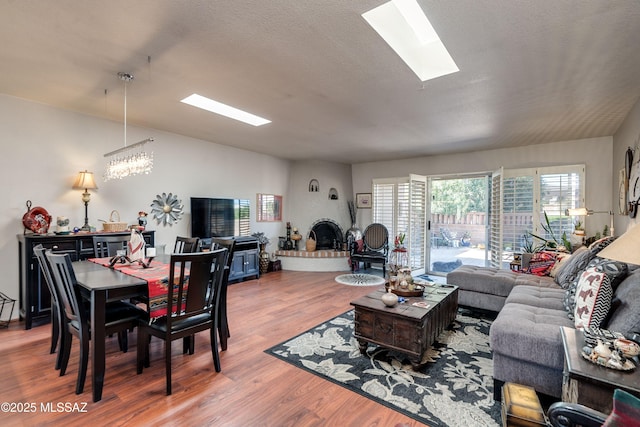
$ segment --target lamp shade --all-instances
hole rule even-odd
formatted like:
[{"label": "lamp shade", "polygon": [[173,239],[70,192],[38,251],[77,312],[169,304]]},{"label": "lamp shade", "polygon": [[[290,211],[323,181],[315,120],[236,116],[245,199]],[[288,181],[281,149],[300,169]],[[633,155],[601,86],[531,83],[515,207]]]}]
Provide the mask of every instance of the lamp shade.
[{"label": "lamp shade", "polygon": [[78,175],[73,185],[73,189],[96,189],[98,188],[95,182],[93,172],[89,172],[85,170],[78,173]]},{"label": "lamp shade", "polygon": [[634,226],[598,253],[599,257],[636,265],[640,265],[640,224]]},{"label": "lamp shade", "polygon": [[568,216],[586,216],[590,214],[589,210],[583,207],[584,208],[580,208],[566,209],[565,211],[565,215]]}]

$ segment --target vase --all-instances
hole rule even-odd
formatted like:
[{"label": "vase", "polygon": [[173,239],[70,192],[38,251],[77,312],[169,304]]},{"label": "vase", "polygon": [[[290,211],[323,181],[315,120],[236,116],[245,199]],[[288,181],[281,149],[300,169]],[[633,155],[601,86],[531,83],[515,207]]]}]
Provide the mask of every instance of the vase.
[{"label": "vase", "polygon": [[349,245],[363,239],[363,235],[361,230],[357,227],[355,223],[353,223],[350,229],[347,230],[346,234],[347,250],[351,250],[350,249]]},{"label": "vase", "polygon": [[267,273],[269,265],[270,259],[268,252],[266,252],[265,247],[266,249],[266,244],[260,244],[259,261],[260,274],[264,274]]}]

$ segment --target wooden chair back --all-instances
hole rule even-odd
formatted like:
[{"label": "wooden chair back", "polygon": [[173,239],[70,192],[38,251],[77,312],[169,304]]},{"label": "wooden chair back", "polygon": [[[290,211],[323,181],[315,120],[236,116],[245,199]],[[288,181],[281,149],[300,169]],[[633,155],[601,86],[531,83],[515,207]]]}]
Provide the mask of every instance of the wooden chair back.
[{"label": "wooden chair back", "polygon": [[64,313],[68,321],[73,322],[77,322],[81,325],[88,321],[83,306],[80,305],[76,286],[77,282],[69,254],[55,254],[47,251],[46,256],[52,271],[53,282],[55,283],[61,302],[64,308]]},{"label": "wooden chair back", "polygon": [[219,290],[228,252],[225,248],[214,251],[171,255],[168,292],[167,323],[167,332],[172,330],[171,324],[187,318],[206,313],[211,313],[214,307],[215,299],[219,297]]},{"label": "wooden chair back", "polygon": [[200,248],[200,239],[197,237],[187,237],[177,236],[176,241],[174,247],[173,253],[179,253],[177,254],[186,253],[192,253],[199,252]]},{"label": "wooden chair back", "polygon": [[51,295],[52,301],[57,305],[59,300],[57,288],[53,280],[51,268],[45,254],[46,250],[42,245],[43,244],[38,244],[33,250],[37,258],[40,270],[43,277]]},{"label": "wooden chair back", "polygon": [[116,255],[118,250],[127,250],[127,245],[131,238],[131,235],[118,235],[116,236],[93,236],[94,256],[97,258],[112,257]]}]

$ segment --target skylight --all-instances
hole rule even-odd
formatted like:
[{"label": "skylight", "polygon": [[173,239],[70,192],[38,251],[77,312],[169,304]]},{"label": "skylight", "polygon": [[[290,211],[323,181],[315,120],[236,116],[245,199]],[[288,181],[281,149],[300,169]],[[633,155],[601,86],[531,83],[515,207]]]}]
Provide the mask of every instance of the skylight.
[{"label": "skylight", "polygon": [[432,79],[459,71],[457,66],[422,10],[415,0],[391,0],[361,15],[403,60],[422,81]]},{"label": "skylight", "polygon": [[197,94],[193,94],[181,100],[181,102],[230,118],[255,126],[260,126],[271,122],[271,121],[244,111],[219,102]]}]

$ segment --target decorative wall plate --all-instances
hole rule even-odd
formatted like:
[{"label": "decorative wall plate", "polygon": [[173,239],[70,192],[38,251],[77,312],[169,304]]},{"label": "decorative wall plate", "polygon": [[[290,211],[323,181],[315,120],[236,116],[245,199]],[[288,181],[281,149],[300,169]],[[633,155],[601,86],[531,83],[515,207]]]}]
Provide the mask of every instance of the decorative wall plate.
[{"label": "decorative wall plate", "polygon": [[169,225],[171,226],[175,223],[180,220],[183,214],[183,206],[177,196],[177,195],[162,193],[162,195],[157,195],[151,205],[151,214],[158,224]]}]

